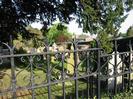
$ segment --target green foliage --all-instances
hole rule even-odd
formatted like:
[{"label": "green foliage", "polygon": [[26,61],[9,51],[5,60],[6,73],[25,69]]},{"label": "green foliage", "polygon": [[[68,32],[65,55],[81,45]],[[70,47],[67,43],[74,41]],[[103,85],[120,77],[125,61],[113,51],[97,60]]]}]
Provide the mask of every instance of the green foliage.
[{"label": "green foliage", "polygon": [[127,32],[127,36],[133,36],[133,26],[132,26],[128,28]]},{"label": "green foliage", "polygon": [[48,37],[49,42],[53,43],[54,42],[63,42],[68,40],[71,39],[71,35],[72,37],[71,33],[68,32],[67,27],[63,25],[60,23],[56,24],[55,24],[51,27],[46,35],[47,39]]},{"label": "green foliage", "polygon": [[83,9],[81,13],[80,11],[81,15],[81,19],[80,19],[83,24],[84,31],[86,32],[88,31],[93,34],[93,33],[97,34],[98,33],[102,30],[104,30],[107,34],[111,34],[114,38],[115,37],[118,35],[118,31],[122,22],[124,21],[127,16],[128,15],[124,15],[124,12],[127,11],[133,7],[132,4],[133,6],[133,1],[131,0],[124,0],[126,1],[119,0],[106,0],[108,1],[104,0],[81,0],[81,2]]},{"label": "green foliage", "polygon": [[21,47],[25,48],[23,47],[35,47],[36,48],[43,45],[44,43],[44,38],[43,34],[40,30],[36,28],[31,28],[33,27],[29,26],[26,28],[28,32],[27,32],[30,37],[29,39],[25,39],[21,34],[23,33],[18,33],[18,35],[17,40],[16,38],[13,42],[17,49],[21,48]]},{"label": "green foliage", "polygon": [[101,46],[105,51],[105,52],[109,53],[112,52],[113,48],[112,50],[113,46],[113,45],[111,41],[110,42],[111,37],[110,39],[108,35],[106,32],[101,32],[98,36],[98,37],[100,41]]},{"label": "green foliage", "polygon": [[[106,32],[102,31],[100,32],[102,33],[99,33],[96,39],[98,39],[98,43],[100,44],[99,48],[100,46],[103,50],[104,49],[105,52],[108,53],[112,52],[113,50],[113,43],[111,41],[111,37],[109,37],[109,36]],[[90,44],[92,48],[96,48],[97,47],[97,43],[94,39],[94,41],[90,42]]]},{"label": "green foliage", "polygon": [[[83,27],[84,32],[88,32],[88,31],[92,34],[98,34],[98,38],[100,41],[102,48],[104,48],[106,52],[111,52],[112,45],[109,41],[109,38],[115,38],[119,36],[119,32],[118,32],[120,28],[121,23],[124,22],[124,21],[127,16],[127,14],[123,14],[127,11],[131,10],[133,7],[133,1],[131,0],[124,0],[126,1],[120,0],[81,0],[81,4],[82,8],[77,10],[79,10],[79,14],[80,18],[77,21],[81,23]],[[105,33],[101,33],[101,31],[103,32]]]},{"label": "green foliage", "polygon": [[28,31],[24,28],[26,27],[31,23],[37,21],[41,22],[43,25],[44,29],[46,29],[48,25],[52,24],[57,18],[62,22],[66,22],[67,24],[70,20],[74,19],[70,16],[72,15],[76,16],[78,24],[79,22],[82,27],[83,25],[83,29],[85,32],[90,31],[90,33],[99,33],[99,30],[103,29],[107,32],[106,33],[110,34],[114,37],[118,36],[118,31],[120,27],[120,25],[124,20],[127,17],[124,14],[125,11],[130,11],[133,7],[133,0],[1,0],[0,3],[0,37],[1,41],[7,42],[8,41],[9,43],[9,38],[11,34],[14,40],[18,35],[20,32],[23,38],[27,38],[32,37],[26,32]]},{"label": "green foliage", "polygon": [[26,31],[27,32],[25,28],[27,26],[31,23],[36,21],[40,21],[44,26],[46,26],[50,24],[57,19],[58,17],[60,21],[67,22],[70,20],[71,20],[70,15],[71,14],[76,12],[76,6],[77,8],[76,1],[78,0],[62,0],[64,1],[58,0],[0,0],[0,35],[1,33],[0,39],[3,41],[9,41],[9,36],[12,35],[14,39],[15,38],[16,38],[18,33],[22,33],[22,36],[28,39],[29,35],[26,35]]},{"label": "green foliage", "polygon": [[24,46],[24,44],[22,36],[19,34],[17,38],[18,39],[13,40],[13,45],[15,45],[15,48],[18,50]]},{"label": "green foliage", "polygon": [[44,38],[43,34],[40,30],[36,28],[32,28],[30,25],[28,28],[27,26],[27,30],[31,36],[29,40],[25,40],[25,43],[29,43],[31,40],[32,47],[35,47],[36,48],[40,46],[43,46],[44,42]]}]

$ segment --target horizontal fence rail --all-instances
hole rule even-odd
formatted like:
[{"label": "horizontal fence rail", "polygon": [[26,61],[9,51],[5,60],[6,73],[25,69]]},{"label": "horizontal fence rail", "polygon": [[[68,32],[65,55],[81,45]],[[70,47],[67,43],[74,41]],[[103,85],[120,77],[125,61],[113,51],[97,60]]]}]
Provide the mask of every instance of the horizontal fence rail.
[{"label": "horizontal fence rail", "polygon": [[96,48],[90,48],[90,42],[80,42],[74,40],[73,42],[65,43],[59,46],[71,45],[71,48],[65,48],[62,50],[59,48],[53,51],[51,50],[51,46],[46,43],[44,47],[42,52],[38,52],[33,49],[28,53],[21,51],[15,49],[15,46],[10,46],[5,43],[1,43],[0,56],[0,99],[17,99],[21,98],[26,99],[96,99],[113,99],[111,98],[121,99],[121,97],[128,96],[127,99],[129,99],[132,97],[133,79],[133,60],[132,41],[130,40],[126,42],[127,45],[126,50],[120,50],[122,45],[119,40],[112,41],[114,44],[113,52],[110,54],[105,53],[98,43],[97,44]]}]

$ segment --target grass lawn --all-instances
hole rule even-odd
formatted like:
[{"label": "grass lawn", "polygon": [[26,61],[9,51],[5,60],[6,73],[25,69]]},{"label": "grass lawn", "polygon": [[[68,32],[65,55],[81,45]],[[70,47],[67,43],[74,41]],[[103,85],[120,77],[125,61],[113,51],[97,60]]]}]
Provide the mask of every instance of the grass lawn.
[{"label": "grass lawn", "polygon": [[[18,68],[17,69],[15,72],[16,76],[16,87],[21,87],[30,86],[31,82],[30,84],[30,76],[31,72],[29,71]],[[7,89],[9,88],[10,90],[11,86],[11,69],[8,69],[3,71],[4,75],[3,76],[1,80],[0,78],[1,83],[0,84],[0,91],[2,92]],[[46,81],[46,74],[41,70],[34,70],[34,86],[38,86],[40,84],[44,84]],[[51,86],[51,90],[52,92],[51,96],[54,97],[51,99],[57,99],[57,97],[61,97],[62,95],[62,83],[57,83],[59,84],[55,84]],[[37,99],[44,99],[45,96],[45,99],[47,99],[47,87],[38,87],[40,88],[36,88],[34,91]],[[67,81],[69,82],[65,82],[65,89],[66,95],[70,94],[74,95],[75,86],[74,85],[74,81]],[[22,90],[17,90],[17,96],[23,96],[23,99],[29,99],[31,98],[31,94],[29,94],[33,91],[31,90],[23,89],[25,90],[20,89]],[[78,85],[79,91],[82,90],[86,89],[86,84],[84,83],[85,82],[79,81],[79,87]],[[9,99],[11,96],[11,94],[9,93],[4,94],[6,95],[0,96],[0,99],[5,98],[3,97],[7,97],[5,99],[8,97]],[[21,99],[21,97],[18,97],[18,99]]]},{"label": "grass lawn", "polygon": [[[17,87],[20,87],[29,86],[30,82],[30,76],[29,76],[31,72],[27,71],[28,70],[23,70],[18,68],[16,72],[17,79],[16,80],[17,82],[16,83]],[[6,89],[9,88],[10,88],[11,84],[11,78],[10,80],[11,70],[10,69],[4,70],[5,74],[1,80],[0,78],[0,82],[2,79],[3,83],[0,83],[0,90],[1,92]],[[51,95],[52,99],[62,99],[62,83],[57,83],[59,84],[55,84],[51,86],[51,90],[52,94]],[[35,77],[34,82],[35,86],[36,86],[42,83],[46,82],[46,74],[41,70],[34,70],[34,73]],[[34,91],[36,99],[48,99],[48,94],[47,96],[48,90],[47,92],[47,87],[41,87],[34,89]],[[65,82],[65,89],[66,97],[69,99],[71,95],[73,98],[74,96],[75,88],[74,81],[67,81],[69,82]],[[23,90],[17,90],[16,95],[17,93],[18,98],[16,99],[32,99],[31,92],[32,94],[32,90],[29,90],[25,89]],[[133,99],[133,96],[132,95],[128,95],[128,93],[121,93],[114,96],[114,99]],[[81,94],[78,96],[81,96],[82,92],[86,93],[85,91],[87,87],[86,83],[85,83],[81,81],[80,80],[78,86],[79,90],[79,94]],[[5,95],[1,96],[0,95],[0,99],[4,99],[11,98],[11,93],[6,93]],[[106,95],[102,95],[102,99],[111,99]],[[78,97],[80,98],[78,99],[82,99],[82,97]],[[85,94],[84,95],[85,97]]]},{"label": "grass lawn", "polygon": [[[46,87],[38,87],[38,86],[42,84],[43,86],[46,82],[47,83],[46,77],[46,73],[41,69],[34,69],[31,73],[29,68],[27,71],[27,69],[21,68],[17,68],[16,72],[15,70],[16,82],[16,86],[17,88],[22,87],[30,86],[31,88],[31,81],[32,76],[30,76],[33,72],[34,78],[34,80],[32,80],[34,82],[34,86],[37,86],[36,90],[35,88],[34,91],[36,99],[47,99],[48,97],[47,85]],[[11,79],[12,79],[11,73],[11,69],[5,69],[0,71],[0,75],[3,74],[2,78],[0,78],[0,93],[4,91],[4,90],[11,89],[12,83]],[[52,99],[62,99],[62,83],[58,83],[58,84],[51,85],[51,92]],[[72,81],[65,82],[65,87],[66,99],[70,99],[70,96],[74,97],[75,87],[74,80]],[[33,91],[29,89],[19,89],[21,90],[17,90],[16,93],[18,97],[17,99],[32,99],[31,93],[33,93]],[[65,65],[67,69],[71,75],[74,73],[74,65],[73,67],[74,62],[73,58],[73,54],[71,52],[70,58],[67,59],[67,63],[65,63]],[[79,95],[79,99],[83,99],[82,95],[84,91],[84,97],[86,94],[86,90],[87,86],[86,82],[80,81],[79,80],[78,87]],[[133,99],[133,97],[130,95],[124,95],[124,93],[119,95],[116,95],[114,99]],[[4,99],[11,98],[11,93],[5,93],[5,95],[1,96],[0,94],[0,99]],[[106,95],[102,95],[102,99],[108,99],[110,98]],[[61,71],[56,68],[51,72],[51,73],[54,71],[54,73],[57,69],[57,72]],[[56,63],[53,58],[52,62],[55,63]],[[78,68],[79,70],[82,68]],[[57,64],[59,63],[58,61]],[[82,71],[81,74],[83,73]]]}]

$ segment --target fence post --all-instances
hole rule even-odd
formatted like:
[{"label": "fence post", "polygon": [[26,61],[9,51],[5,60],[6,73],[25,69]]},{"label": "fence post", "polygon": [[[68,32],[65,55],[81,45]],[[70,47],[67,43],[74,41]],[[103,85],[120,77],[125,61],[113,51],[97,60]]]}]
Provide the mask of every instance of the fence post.
[{"label": "fence post", "polygon": [[[99,49],[98,48],[98,52],[97,56],[98,54],[97,60],[98,58],[97,63],[97,99],[101,99],[101,92],[100,94],[101,90],[101,86],[100,75],[100,69],[101,71],[100,66],[100,54],[101,50]],[[99,48],[100,48],[99,40],[97,39],[95,39],[96,43],[96,47]]]},{"label": "fence post", "polygon": [[[117,70],[117,41],[116,38],[114,44],[115,42],[114,46],[115,48],[115,52],[114,55],[115,53],[114,59],[115,57],[114,64],[114,76],[116,76]],[[117,92],[117,77],[115,77],[114,80],[114,94],[118,93]]]},{"label": "fence post", "polygon": [[[89,56],[90,52],[87,52],[87,58],[86,67],[87,65],[86,70],[88,76],[90,74],[90,66],[89,68],[90,63]],[[87,77],[87,99],[89,99],[90,95],[89,97],[90,93],[89,89],[90,91],[90,84],[89,86],[90,82],[89,84],[90,80],[89,82],[90,76]]]},{"label": "fence post", "polygon": [[61,53],[62,57],[61,61],[62,59],[62,82],[63,80],[62,85],[63,94],[61,95],[63,95],[63,99],[66,99],[65,86],[65,82],[64,81],[65,77],[64,73],[65,71],[64,66],[65,54],[66,53]]},{"label": "fence post", "polygon": [[[30,78],[31,85],[32,89],[31,87],[32,93],[32,99],[35,99],[35,95],[34,86],[34,76],[33,67],[33,63],[34,59],[33,61],[33,56],[30,56],[29,60],[30,64],[30,73],[31,77]],[[31,54],[35,53],[34,52],[32,48]]]},{"label": "fence post", "polygon": [[131,70],[132,66],[131,68],[132,64],[132,43],[130,39],[129,41],[129,51],[130,49],[129,56],[129,71],[130,73],[127,75],[129,76],[128,81],[129,79],[128,86],[128,90],[130,90],[131,85]]},{"label": "fence post", "polygon": [[11,61],[11,75],[12,79],[11,77],[12,81],[11,79],[12,83],[12,89],[13,93],[12,98],[15,99],[16,99],[16,80],[15,69],[14,56],[13,58],[14,52],[13,53],[14,50],[12,37],[10,34],[10,46],[7,45],[8,49],[9,47],[11,58],[10,63]]},{"label": "fence post", "polygon": [[48,99],[51,99],[51,82],[50,77],[51,77],[50,64],[50,56],[48,52],[49,52],[49,46],[47,38],[45,44],[46,53],[46,57],[47,69],[47,76],[46,74],[47,78],[47,81],[48,85],[47,89],[48,87]]},{"label": "fence post", "polygon": [[78,42],[74,39],[73,45],[74,49],[74,71],[75,85],[75,98],[78,99],[78,95],[79,97],[78,92],[78,78],[77,80],[78,76],[78,72],[77,59],[77,46]]}]

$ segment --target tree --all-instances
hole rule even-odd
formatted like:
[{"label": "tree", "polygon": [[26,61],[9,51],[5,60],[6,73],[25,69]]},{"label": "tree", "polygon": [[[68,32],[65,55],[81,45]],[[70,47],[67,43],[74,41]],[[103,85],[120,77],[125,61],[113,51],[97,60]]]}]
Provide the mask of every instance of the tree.
[{"label": "tree", "polygon": [[20,49],[22,47],[32,47],[36,48],[40,46],[43,46],[44,44],[44,37],[42,32],[36,28],[34,28],[30,26],[29,26],[27,27],[26,28],[27,32],[28,30],[28,34],[30,38],[29,39],[25,39],[21,36],[23,35],[19,35],[22,33],[18,33],[18,37],[16,39],[15,38],[13,42],[17,49]]},{"label": "tree", "polygon": [[127,36],[133,36],[133,26],[130,26],[127,31]]},{"label": "tree", "polygon": [[104,50],[105,52],[109,53],[113,51],[112,47],[113,49],[113,43],[110,41],[111,39],[106,32],[102,31],[100,31],[102,32],[98,34],[99,42],[100,40],[100,45]]},{"label": "tree", "polygon": [[124,13],[131,10],[133,6],[133,1],[131,0],[81,0],[81,5],[83,8],[82,13],[80,10],[79,12],[81,16],[81,17],[78,21],[82,23],[83,29],[85,32],[89,32],[88,31],[92,34],[97,34],[98,36],[96,37],[100,40],[101,44],[101,47],[105,49],[107,51],[105,52],[110,52],[112,50],[109,48],[113,47],[112,44],[109,44],[109,40],[112,38],[115,38],[119,36],[119,32],[118,32],[120,28],[121,23],[124,21],[127,16],[128,15],[124,15]]},{"label": "tree", "polygon": [[106,33],[110,34],[116,37],[118,32],[118,30],[120,27],[121,22],[123,22],[126,16],[124,15],[124,11],[130,11],[133,6],[133,0],[1,0],[0,3],[0,34],[1,32],[0,39],[3,41],[9,41],[9,35],[12,35],[14,39],[15,38],[17,37],[17,33],[22,33],[22,36],[25,38],[29,37],[28,33],[26,33],[26,31],[25,27],[31,23],[37,21],[39,21],[46,27],[58,18],[62,22],[66,22],[67,24],[70,20],[74,19],[70,16],[73,15],[78,17],[77,22],[83,26],[83,30],[87,32],[88,31],[90,31],[90,33],[99,33],[99,30],[106,30]]},{"label": "tree", "polygon": [[37,47],[45,45],[44,44],[44,40],[45,38],[42,32],[40,32],[42,31],[36,28],[31,28],[33,27],[29,26],[25,29],[29,32],[30,38],[29,40],[25,40],[26,44],[27,42],[27,45],[30,40],[32,44],[32,46],[37,48]]},{"label": "tree", "polygon": [[133,5],[133,1],[131,0],[81,0],[81,3],[83,7],[83,10],[80,15],[81,15],[81,19],[80,19],[83,24],[84,31],[90,31],[90,33],[94,33],[96,34],[100,32],[102,30],[104,30],[107,34],[111,34],[114,38],[115,37],[118,35],[118,31],[122,22],[124,21],[127,16],[128,15],[124,15],[125,10],[126,11],[130,11],[128,10],[132,9]]},{"label": "tree", "polygon": [[9,41],[9,36],[12,35],[13,39],[18,37],[17,36],[18,33],[23,33],[21,34],[24,38],[28,38],[29,36],[25,28],[26,27],[31,23],[36,21],[40,21],[45,27],[50,24],[58,18],[61,20],[59,21],[67,22],[70,20],[71,20],[70,14],[74,13],[76,10],[76,1],[79,1],[77,0],[41,0],[0,0],[0,36],[0,40],[3,41]]},{"label": "tree", "polygon": [[56,23],[58,24],[54,24],[51,28],[50,26],[48,33],[46,35],[47,39],[48,37],[49,42],[53,43],[54,42],[64,42],[70,40],[72,36],[71,33],[69,33],[66,26],[60,23]]}]

